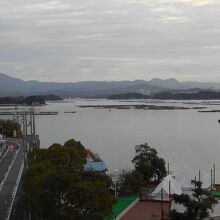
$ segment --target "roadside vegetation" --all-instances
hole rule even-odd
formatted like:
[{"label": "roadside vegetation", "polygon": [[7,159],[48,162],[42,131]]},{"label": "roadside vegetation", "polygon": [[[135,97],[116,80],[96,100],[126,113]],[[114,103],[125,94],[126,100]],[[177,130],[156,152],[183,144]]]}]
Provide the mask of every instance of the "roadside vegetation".
[{"label": "roadside vegetation", "polygon": [[17,138],[21,138],[22,136],[21,125],[19,123],[12,120],[0,120],[0,129],[1,135],[3,131],[4,136],[9,137],[14,137],[13,134],[14,136],[14,131],[16,131],[16,136]]},{"label": "roadside vegetation", "polygon": [[86,220],[90,219],[101,220],[105,217],[111,215],[114,198],[110,191],[111,183],[111,178],[104,173],[100,173],[95,171],[85,171],[84,166],[86,162],[86,149],[81,143],[72,139],[66,142],[64,145],[56,144],[51,145],[48,149],[36,149],[29,154],[29,167],[23,179],[23,191],[22,200],[23,208],[26,216],[31,216],[31,220]]}]

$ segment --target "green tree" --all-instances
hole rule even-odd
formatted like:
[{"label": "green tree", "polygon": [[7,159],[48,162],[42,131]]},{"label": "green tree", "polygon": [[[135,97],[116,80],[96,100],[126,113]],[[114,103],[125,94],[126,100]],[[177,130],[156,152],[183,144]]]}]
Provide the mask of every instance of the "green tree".
[{"label": "green tree", "polygon": [[[0,126],[4,127],[3,128],[3,132],[6,137],[13,137],[13,133],[15,129],[16,132],[17,137],[22,137],[21,127],[20,124],[12,120],[0,120]],[[1,130],[0,132],[2,132]]]},{"label": "green tree", "polygon": [[66,142],[65,142],[64,146],[69,155],[70,163],[69,165],[72,166],[74,166],[75,162],[76,162],[82,166],[86,163],[86,158],[87,154],[86,153],[86,148],[78,141],[73,140],[75,139],[71,139]]},{"label": "green tree", "polygon": [[131,171],[122,171],[119,178],[119,190],[120,194],[131,194],[140,192],[140,188],[143,183],[143,178],[142,174],[137,171],[133,170]]},{"label": "green tree", "polygon": [[60,168],[64,168],[68,167],[69,161],[68,153],[66,151],[64,147],[60,144],[54,144],[50,146],[47,151],[47,158],[55,167]]},{"label": "green tree", "polygon": [[48,150],[43,148],[39,149],[40,148],[32,148],[34,149],[30,152],[29,152],[28,156],[28,160],[29,164],[30,164],[36,163],[44,161],[48,161]]},{"label": "green tree", "polygon": [[144,144],[143,144],[135,146],[135,152],[136,154],[132,161],[134,164],[136,172],[137,171],[143,175],[145,181],[149,182],[154,176],[155,180],[156,181],[161,181],[162,179],[166,174],[166,170],[165,161],[164,159],[159,157],[157,151],[153,148],[152,148],[146,143]]},{"label": "green tree", "polygon": [[35,104],[33,105],[43,105],[47,104],[45,102],[45,100],[43,96],[35,95],[33,96],[29,96],[24,98],[22,102],[24,104],[31,105]]},{"label": "green tree", "polygon": [[86,150],[84,146],[79,142],[74,141],[73,139],[67,142],[68,144],[61,145],[56,143],[51,145],[48,149],[34,149],[29,155],[29,161],[30,163],[34,163],[42,161],[49,161],[55,166],[58,168],[67,168],[77,170],[82,170],[84,169],[84,165],[86,162]]},{"label": "green tree", "polygon": [[86,171],[82,168],[86,160],[85,147],[79,142],[72,139],[64,144],[64,146],[57,144],[53,144],[47,149],[34,149],[29,155],[29,167],[23,178],[23,194],[24,208],[29,214],[30,212],[33,220],[61,220],[95,219],[97,220],[102,219],[107,215],[111,214],[112,205],[114,201],[109,189],[111,185],[111,179],[104,173],[100,173],[93,171]]},{"label": "green tree", "polygon": [[26,210],[32,215],[32,219],[43,219],[42,216],[47,213],[49,212],[54,213],[50,210],[54,209],[54,203],[53,205],[52,195],[44,186],[44,182],[45,180],[50,174],[55,172],[55,168],[48,162],[40,162],[30,166],[22,180],[23,192],[24,192],[23,197],[24,202],[26,206],[25,209]]},{"label": "green tree", "polygon": [[195,183],[194,181],[195,185],[196,186],[192,197],[186,194],[176,195],[177,194],[172,195],[172,201],[185,207],[185,211],[183,212],[178,212],[178,211],[174,209],[170,211],[170,219],[173,220],[189,220],[187,219],[194,220],[201,220],[206,218],[209,217],[209,211],[213,211],[212,210],[213,205],[217,203],[217,200],[213,197],[209,191],[202,189],[202,184],[200,181],[196,181]]},{"label": "green tree", "polygon": [[102,220],[106,216],[111,214],[112,210],[112,205],[114,201],[114,197],[109,193],[109,190],[103,182],[99,181],[92,181],[84,180],[73,184],[69,190],[68,191],[65,198],[67,204],[71,205],[71,207],[75,207],[72,210],[73,214],[77,215],[76,219],[80,219],[84,220],[91,219]]},{"label": "green tree", "polygon": [[99,181],[103,183],[103,185],[104,183],[106,187],[109,188],[111,187],[112,181],[111,177],[107,175],[104,173],[91,170],[90,170],[83,172],[83,179],[84,179],[91,182],[95,182]]}]

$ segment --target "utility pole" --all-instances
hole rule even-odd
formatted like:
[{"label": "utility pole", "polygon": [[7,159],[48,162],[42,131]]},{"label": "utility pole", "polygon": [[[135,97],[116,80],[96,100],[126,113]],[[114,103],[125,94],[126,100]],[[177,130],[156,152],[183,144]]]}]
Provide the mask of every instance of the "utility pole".
[{"label": "utility pole", "polygon": [[24,111],[23,116],[23,136],[24,152],[24,168],[26,171],[27,167],[27,113],[28,112]]},{"label": "utility pole", "polygon": [[163,204],[163,187],[161,190],[161,220],[165,219],[164,218]]},{"label": "utility pole", "polygon": [[216,176],[216,171],[215,164],[213,164],[213,184],[215,189],[215,183],[216,179],[215,174]]},{"label": "utility pole", "polygon": [[25,115],[23,111],[22,116],[22,127],[23,141],[23,148],[24,162],[24,170],[26,170],[25,154]]},{"label": "utility pole", "polygon": [[[34,120],[34,111],[30,106],[30,108],[29,112],[25,110],[26,111],[22,112],[22,122],[23,140],[23,145],[24,163],[24,172],[27,170],[28,166],[28,164],[27,155],[30,150],[32,150],[33,144],[34,135],[35,131]],[[31,220],[32,219],[31,212],[31,207],[29,202],[29,209],[27,213],[24,213],[25,219]],[[28,126],[30,126],[30,129],[28,129]],[[28,133],[30,133],[29,137],[28,134]],[[28,146],[29,144],[29,148]]]},{"label": "utility pole", "polygon": [[32,107],[30,107],[30,114],[29,112],[30,116],[30,132],[32,136],[33,132],[33,125],[32,127],[33,123],[33,118],[32,113],[33,115]]},{"label": "utility pole", "polygon": [[33,142],[34,144],[33,139],[33,112],[32,107],[31,105],[29,113],[30,123],[30,142],[29,140],[30,147],[29,151],[32,151],[33,147]]},{"label": "utility pole", "polygon": [[34,104],[33,106],[33,129],[34,143],[35,147],[39,147],[38,144],[39,146],[36,136],[36,130],[35,117],[35,113]]},{"label": "utility pole", "polygon": [[33,134],[35,135],[36,134],[35,123],[35,114],[34,105],[33,108]]}]

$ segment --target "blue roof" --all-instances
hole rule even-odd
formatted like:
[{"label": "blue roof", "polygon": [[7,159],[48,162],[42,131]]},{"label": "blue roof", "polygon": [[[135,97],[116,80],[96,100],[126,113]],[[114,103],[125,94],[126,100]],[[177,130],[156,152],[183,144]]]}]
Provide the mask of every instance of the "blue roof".
[{"label": "blue roof", "polygon": [[84,165],[85,170],[89,171],[87,170],[102,171],[106,171],[107,169],[105,162],[101,161],[103,162],[88,162],[88,163]]}]

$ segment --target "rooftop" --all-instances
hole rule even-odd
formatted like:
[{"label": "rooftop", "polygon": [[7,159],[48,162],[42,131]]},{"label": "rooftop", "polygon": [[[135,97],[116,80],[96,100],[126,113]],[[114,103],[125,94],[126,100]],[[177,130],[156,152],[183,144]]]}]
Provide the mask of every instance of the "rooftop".
[{"label": "rooftop", "polygon": [[127,208],[137,199],[139,198],[139,194],[133,194],[135,195],[125,196],[118,198],[117,202],[113,205],[113,209],[112,216],[110,217],[105,218],[105,220],[115,220],[117,216],[118,216]]}]

